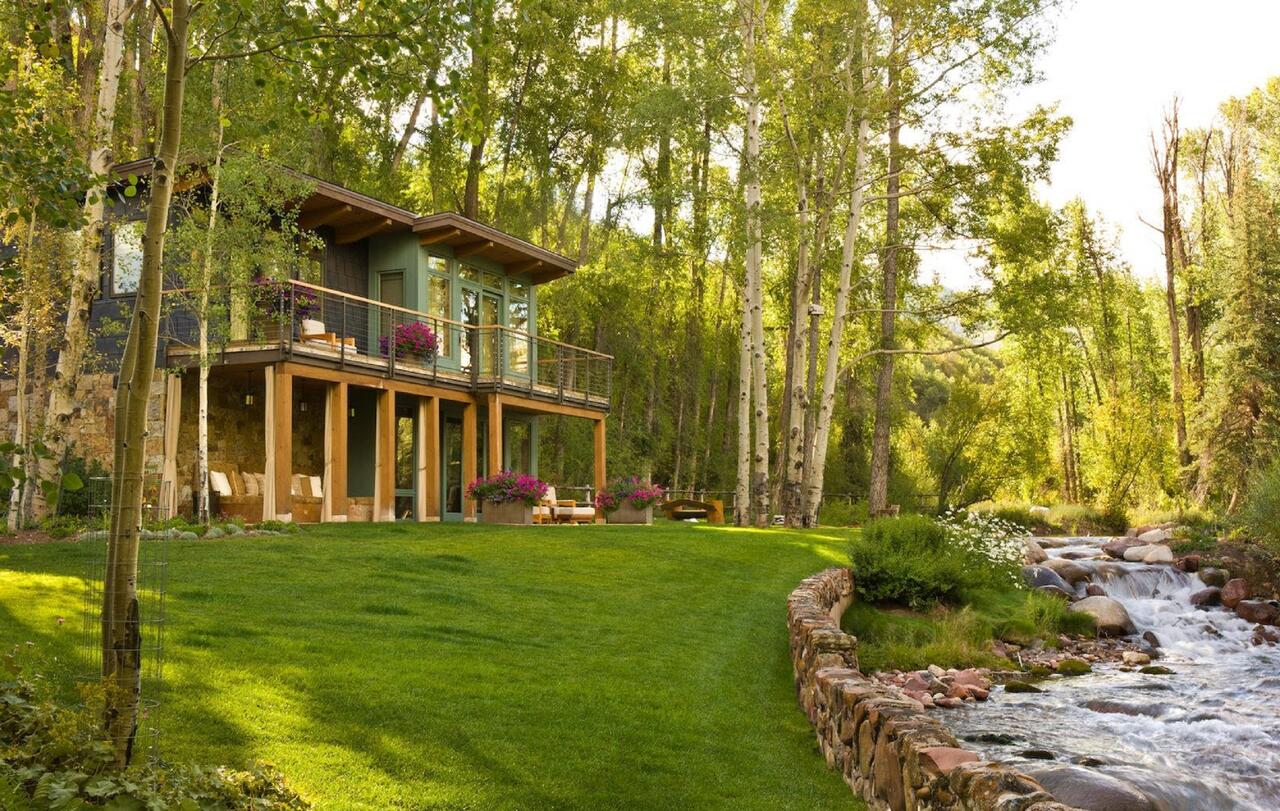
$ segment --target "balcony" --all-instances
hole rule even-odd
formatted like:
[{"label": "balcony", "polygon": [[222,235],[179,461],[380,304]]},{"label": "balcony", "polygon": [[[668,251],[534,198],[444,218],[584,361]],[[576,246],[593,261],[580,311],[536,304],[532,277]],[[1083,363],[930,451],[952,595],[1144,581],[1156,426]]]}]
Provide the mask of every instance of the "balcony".
[{"label": "balcony", "polygon": [[[252,363],[286,359],[331,366],[353,372],[481,392],[510,392],[545,401],[576,405],[603,411],[610,407],[613,357],[497,324],[467,324],[377,302],[363,297],[298,281],[282,281],[215,289],[209,297],[207,339],[212,364]],[[195,365],[199,352],[199,291],[180,289],[165,292],[162,330],[168,362]]]}]

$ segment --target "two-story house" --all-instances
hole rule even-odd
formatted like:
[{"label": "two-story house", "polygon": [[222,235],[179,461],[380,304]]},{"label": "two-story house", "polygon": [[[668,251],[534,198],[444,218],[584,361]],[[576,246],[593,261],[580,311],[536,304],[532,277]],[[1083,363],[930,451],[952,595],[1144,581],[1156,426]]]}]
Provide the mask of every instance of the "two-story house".
[{"label": "two-story house", "polygon": [[[466,497],[467,483],[500,468],[537,474],[538,416],[556,413],[592,421],[594,429],[594,488],[604,486],[605,424],[610,398],[612,357],[538,336],[538,287],[574,272],[574,261],[455,213],[419,215],[322,180],[312,179],[310,196],[299,205],[298,225],[319,235],[324,245],[309,268],[292,270],[290,279],[228,290],[229,330],[210,350],[209,417],[211,486],[226,514],[307,521],[475,520],[478,506]],[[190,509],[196,473],[197,373],[196,322],[176,291],[168,294],[157,367],[163,370],[163,398],[151,432],[161,435],[159,500],[168,514]],[[95,304],[96,317],[129,311],[140,265],[141,210],[125,208],[110,223],[104,243],[103,295]],[[119,173],[146,174],[149,160],[116,167]]]}]

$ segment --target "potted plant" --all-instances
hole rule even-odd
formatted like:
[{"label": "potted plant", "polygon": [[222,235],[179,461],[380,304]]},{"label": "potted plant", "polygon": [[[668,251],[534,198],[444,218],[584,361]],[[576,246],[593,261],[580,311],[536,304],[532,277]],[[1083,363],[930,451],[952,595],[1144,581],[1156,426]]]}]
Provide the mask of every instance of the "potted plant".
[{"label": "potted plant", "polygon": [[[439,349],[439,335],[424,322],[413,321],[399,324],[394,329],[394,344],[396,360],[410,360],[426,365],[431,365]],[[391,336],[382,336],[379,340],[381,356],[388,357],[391,347]]]},{"label": "potted plant", "polygon": [[275,280],[257,275],[251,282],[250,295],[254,304],[256,336],[267,341],[280,341],[283,335],[285,323],[300,323],[306,319],[310,319],[319,313],[319,301],[315,292],[308,288],[295,285],[286,280]]},{"label": "potted plant", "polygon": [[484,523],[499,524],[532,524],[533,508],[547,493],[548,485],[532,476],[511,471],[502,471],[471,482],[467,488],[467,495],[482,504],[481,518]]},{"label": "potted plant", "polygon": [[613,524],[652,524],[653,505],[662,500],[664,493],[662,486],[644,482],[639,477],[633,476],[614,481],[597,493],[595,501],[597,509],[605,514],[607,522]]}]

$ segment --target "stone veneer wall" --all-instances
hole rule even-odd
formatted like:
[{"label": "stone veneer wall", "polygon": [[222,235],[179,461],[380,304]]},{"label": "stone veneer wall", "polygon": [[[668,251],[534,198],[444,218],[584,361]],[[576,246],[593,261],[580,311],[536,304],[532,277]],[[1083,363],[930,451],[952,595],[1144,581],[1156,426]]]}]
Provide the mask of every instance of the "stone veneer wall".
[{"label": "stone veneer wall", "polygon": [[857,639],[841,630],[840,617],[853,598],[853,576],[849,569],[835,567],[808,578],[789,596],[787,608],[790,644],[799,703],[808,716],[828,765],[840,772],[849,786],[877,811],[943,811],[1070,811],[1070,807],[1055,801],[1036,781],[1007,766],[980,761],[977,754],[963,749],[939,721],[926,713],[921,704],[862,675],[857,666]]}]

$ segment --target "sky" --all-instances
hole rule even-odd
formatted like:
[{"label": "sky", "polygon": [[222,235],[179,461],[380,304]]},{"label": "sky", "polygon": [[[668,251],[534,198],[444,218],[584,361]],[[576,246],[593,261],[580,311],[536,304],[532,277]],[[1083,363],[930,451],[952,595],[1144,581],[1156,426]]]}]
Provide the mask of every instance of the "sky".
[{"label": "sky", "polygon": [[[1221,100],[1244,94],[1280,71],[1280,52],[1276,39],[1280,26],[1280,0],[1076,0],[1057,14],[1057,34],[1039,62],[1044,81],[1022,89],[1011,102],[1010,110],[1029,110],[1037,104],[1059,103],[1059,112],[1073,117],[1074,125],[1064,141],[1048,187],[1042,190],[1046,200],[1057,207],[1078,196],[1118,230],[1122,255],[1139,277],[1150,278],[1164,272],[1160,235],[1141,222],[1159,223],[1161,198],[1150,167],[1149,132],[1160,124],[1163,111],[1175,95],[1181,99],[1180,123],[1184,129],[1210,124]],[[964,286],[968,262],[962,251],[939,261],[939,276],[950,286]]]}]

